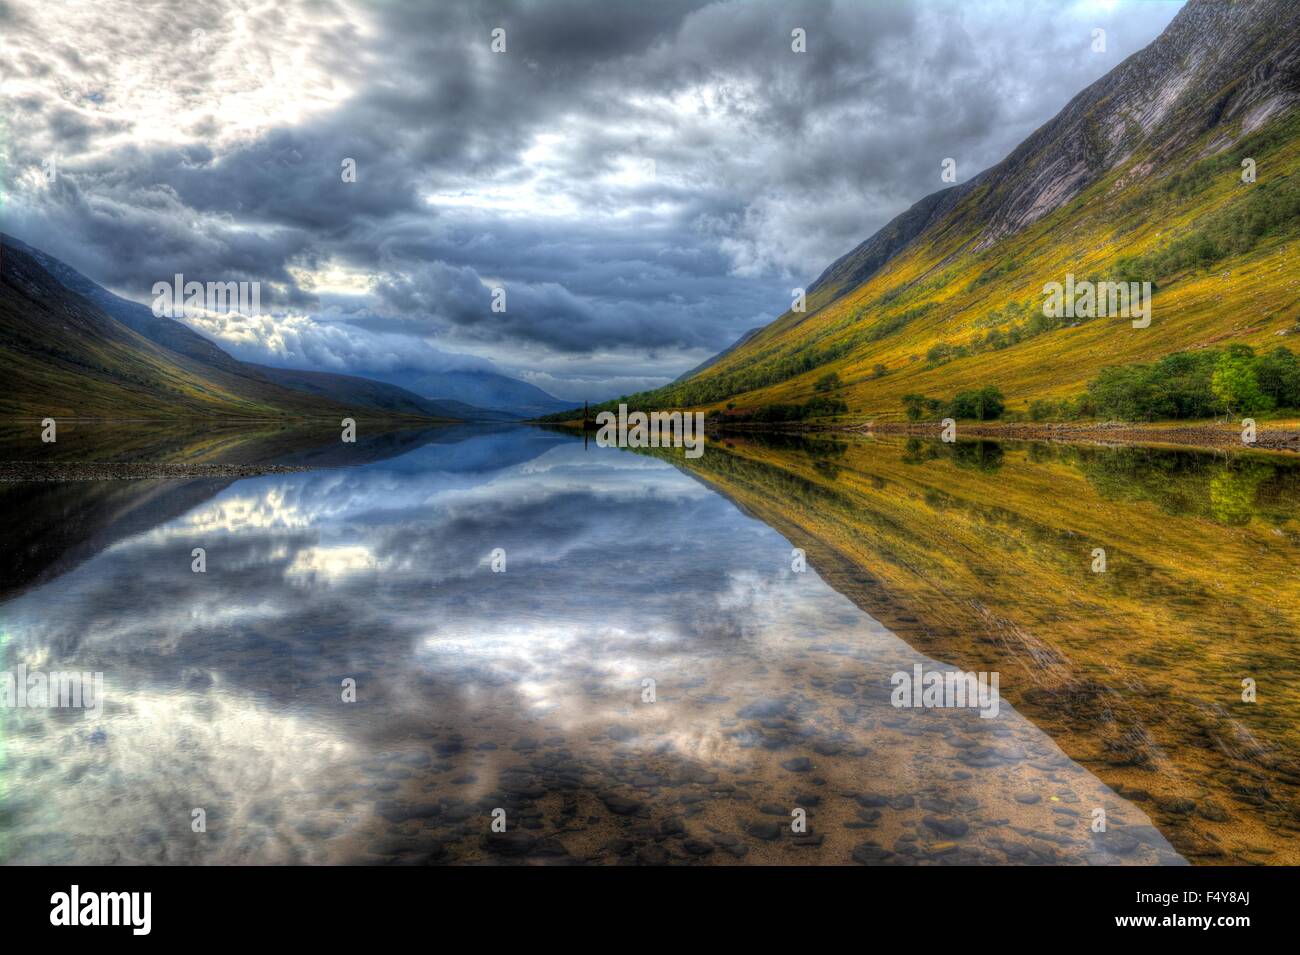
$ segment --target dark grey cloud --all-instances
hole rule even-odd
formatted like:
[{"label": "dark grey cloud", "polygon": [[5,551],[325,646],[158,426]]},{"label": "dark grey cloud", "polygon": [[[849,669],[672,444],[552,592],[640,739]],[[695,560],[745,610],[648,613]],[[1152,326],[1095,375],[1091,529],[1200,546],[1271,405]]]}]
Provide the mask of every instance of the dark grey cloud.
[{"label": "dark grey cloud", "polygon": [[[569,398],[595,397],[663,382],[786,309],[791,291],[916,200],[940,186],[940,162],[953,156],[962,180],[997,161],[1080,89],[1151,40],[1177,11],[1179,3],[1023,0],[879,2],[523,2],[289,3],[254,8],[235,0],[203,0],[146,18],[114,1],[69,7],[12,0],[1,8],[8,228],[123,293],[144,300],[153,282],[179,272],[205,279],[259,279],[272,312],[264,321],[205,326],[243,356],[360,373],[488,362]],[[61,176],[49,184],[33,170],[57,155]],[[487,309],[494,285],[508,289],[504,315]],[[507,53],[489,51],[491,30],[506,29]],[[1090,50],[1092,28],[1107,29],[1107,52]],[[807,54],[789,49],[795,27],[807,31]],[[341,182],[343,159],[357,160],[358,182]]]}]

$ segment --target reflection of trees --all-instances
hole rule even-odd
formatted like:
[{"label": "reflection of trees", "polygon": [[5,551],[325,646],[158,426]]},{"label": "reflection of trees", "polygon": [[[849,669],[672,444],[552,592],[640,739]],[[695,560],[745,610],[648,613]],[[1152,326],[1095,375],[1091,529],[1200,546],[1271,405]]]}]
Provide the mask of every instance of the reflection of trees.
[{"label": "reflection of trees", "polygon": [[922,439],[913,437],[907,440],[902,458],[903,462],[909,464],[921,464],[946,457],[954,462],[958,467],[983,471],[996,471],[1002,466],[1004,453],[1000,442],[985,440],[962,441],[948,443],[935,439]]},{"label": "reflection of trees", "polygon": [[1225,468],[1213,475],[1210,481],[1210,508],[1216,520],[1229,525],[1243,525],[1249,522],[1255,511],[1254,503],[1260,485],[1274,476],[1275,469],[1263,461],[1247,461],[1242,468]]},{"label": "reflection of trees", "polygon": [[903,462],[909,464],[922,464],[938,458],[940,454],[939,450],[940,442],[912,437],[906,441],[904,453],[902,457]]},{"label": "reflection of trees", "polygon": [[797,452],[805,454],[813,459],[813,466],[820,475],[830,481],[835,481],[838,477],[841,469],[833,462],[844,455],[848,446],[845,442],[828,436],[777,432],[756,432],[746,435],[748,442],[756,446],[781,452]]},{"label": "reflection of trees", "polygon": [[1044,463],[1056,460],[1057,456],[1057,446],[1042,442],[1032,442],[1027,445],[1027,452],[1029,460],[1034,463]]},{"label": "reflection of trees", "polygon": [[833,481],[837,479],[839,475],[839,469],[833,464],[826,460],[820,459],[814,461],[814,466],[818,473],[827,479]]},{"label": "reflection of trees", "polygon": [[953,458],[958,467],[989,472],[998,470],[1002,467],[1004,451],[1000,443],[993,441],[979,440],[968,442],[958,442],[951,445]]},{"label": "reflection of trees", "polygon": [[747,442],[756,446],[774,450],[800,452],[807,454],[815,459],[823,459],[841,457],[847,450],[847,443],[830,436],[784,432],[746,432],[744,436]]},{"label": "reflection of trees", "polygon": [[1294,515],[1300,492],[1300,468],[1291,462],[1250,456],[1225,457],[1214,453],[1140,448],[1065,448],[1061,456],[1077,467],[1104,498],[1120,502],[1149,502],[1170,515],[1199,517],[1228,525],[1244,525],[1254,518],[1280,524]]}]

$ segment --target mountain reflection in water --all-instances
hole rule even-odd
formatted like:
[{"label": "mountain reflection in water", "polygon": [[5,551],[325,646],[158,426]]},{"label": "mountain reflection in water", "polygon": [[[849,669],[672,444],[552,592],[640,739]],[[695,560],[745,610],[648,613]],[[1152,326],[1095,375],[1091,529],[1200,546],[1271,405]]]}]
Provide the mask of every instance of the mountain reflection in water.
[{"label": "mountain reflection in water", "polygon": [[[1121,467],[1051,449],[947,450],[865,441],[712,444],[701,459],[585,447],[580,438],[523,427],[445,432],[361,464],[220,482],[192,498],[159,492],[186,482],[145,481],[120,534],[109,514],[77,563],[52,561],[0,607],[4,669],[103,671],[107,698],[101,718],[65,710],[1,710],[0,853],[7,863],[231,862],[1182,863],[1181,851],[1207,844],[1239,859],[1251,850],[1293,851],[1277,800],[1293,750],[1292,722],[1270,682],[1296,633],[1262,609],[1218,636],[1235,648],[1208,664],[1199,648],[1213,580],[1231,589],[1236,558],[1251,553],[1257,576],[1273,565],[1253,549],[1263,541],[1296,555],[1290,477],[1244,471],[1203,488],[1170,467],[1153,486],[1185,503],[1175,515]],[[1001,673],[1002,704],[992,720],[971,709],[894,709],[890,675],[917,665]],[[1258,672],[1262,700],[1244,713],[1235,686]],[[10,538],[59,515],[32,511],[11,516]],[[1087,571],[1092,546],[1109,546],[1105,579]],[[809,571],[792,572],[791,546],[807,549]],[[207,573],[191,573],[192,548],[206,549]],[[1254,626],[1271,618],[1279,625],[1272,643]],[[793,810],[806,811],[807,833],[792,832]],[[208,831],[192,832],[192,810],[202,808]],[[491,831],[495,808],[506,810],[506,832]],[[1166,536],[1142,549],[1134,541],[1163,528]],[[491,553],[500,548],[507,571],[493,573]],[[356,703],[341,699],[347,679],[356,681]],[[1077,648],[1094,637],[1107,642],[1092,654]]]}]

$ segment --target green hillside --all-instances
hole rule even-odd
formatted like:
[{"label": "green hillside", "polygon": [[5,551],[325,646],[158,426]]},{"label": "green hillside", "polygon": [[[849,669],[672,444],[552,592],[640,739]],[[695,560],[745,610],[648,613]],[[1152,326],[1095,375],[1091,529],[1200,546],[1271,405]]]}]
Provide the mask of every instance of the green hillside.
[{"label": "green hillside", "polygon": [[[1086,90],[1000,164],[964,183],[927,197],[835,264],[810,288],[806,312],[787,314],[687,380],[625,399],[638,407],[693,407],[752,417],[757,408],[818,402],[802,414],[846,423],[902,417],[905,395],[931,395],[934,414],[956,394],[992,386],[1004,393],[1009,415],[1043,418],[1073,406],[1106,367],[1152,362],[1166,355],[1244,344],[1262,354],[1299,340],[1300,276],[1295,266],[1300,229],[1300,7],[1275,0],[1229,5],[1192,0],[1161,37]],[[1151,326],[1135,329],[1129,317],[1052,318],[1044,314],[1044,286],[1077,279],[1152,282]],[[1254,161],[1255,182],[1243,181],[1243,160]]]}]

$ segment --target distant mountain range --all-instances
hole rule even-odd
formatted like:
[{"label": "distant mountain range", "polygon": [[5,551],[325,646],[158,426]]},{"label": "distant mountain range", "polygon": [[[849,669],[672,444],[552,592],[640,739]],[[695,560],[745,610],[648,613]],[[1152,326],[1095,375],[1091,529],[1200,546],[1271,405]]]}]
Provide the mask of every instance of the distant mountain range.
[{"label": "distant mountain range", "polygon": [[429,399],[401,387],[367,378],[330,373],[289,369],[246,363],[249,367],[277,385],[329,399],[399,415],[419,415],[479,421],[505,421],[518,420],[520,416],[511,412],[481,408],[451,399]]},{"label": "distant mountain range", "polygon": [[[831,265],[808,289],[805,311],[789,312],[664,388],[619,399],[640,407],[694,407],[741,415],[772,405],[794,406],[824,393],[845,403],[841,422],[900,416],[906,395],[945,397],[991,385],[1005,393],[1007,408],[1020,414],[1082,395],[1105,366],[1150,363],[1170,354],[1241,343],[1263,352],[1300,336],[1300,295],[1295,264],[1300,241],[1300,8],[1296,0],[1189,0],[1158,38],[1081,92],[999,164],[922,199]],[[1150,282],[1154,294],[1150,327],[1132,327],[1128,315],[1052,317],[1044,307],[1044,287],[1068,278],[1095,281]],[[932,158],[937,181],[942,161]]]},{"label": "distant mountain range", "polygon": [[483,370],[460,370],[431,373],[415,372],[402,372],[384,375],[384,380],[435,400],[462,402],[485,409],[507,412],[518,417],[531,418],[574,406],[573,402],[560,400],[534,385],[494,372]]},{"label": "distant mountain range", "polygon": [[[0,402],[2,415],[101,417],[216,415],[232,417],[374,415],[474,421],[510,421],[563,407],[564,403],[531,385],[488,371],[411,375],[413,389],[357,376],[273,367],[238,360],[180,321],[155,316],[150,307],[117,296],[61,261],[11,236],[0,234],[0,355],[9,374]],[[482,395],[486,407],[473,400]]]}]

